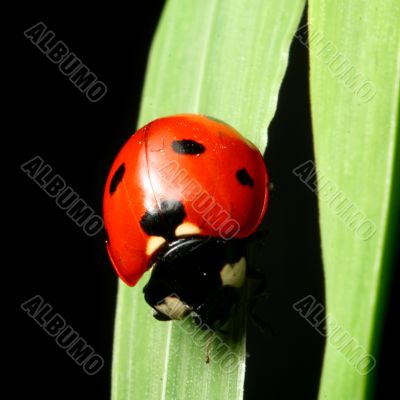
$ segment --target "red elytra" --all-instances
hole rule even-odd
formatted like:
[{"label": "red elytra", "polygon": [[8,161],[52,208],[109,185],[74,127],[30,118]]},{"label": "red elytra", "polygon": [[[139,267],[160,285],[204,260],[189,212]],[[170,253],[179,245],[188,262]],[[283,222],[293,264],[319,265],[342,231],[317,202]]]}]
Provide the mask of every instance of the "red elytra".
[{"label": "red elytra", "polygon": [[207,236],[220,236],[228,240],[232,238],[246,238],[254,232],[261,222],[266,211],[268,200],[268,176],[262,155],[254,145],[243,137],[232,127],[224,123],[202,115],[182,114],[158,119],[146,125],[133,134],[120,151],[111,168],[106,184],[103,202],[105,227],[108,235],[107,246],[109,255],[114,267],[122,280],[130,286],[134,285],[148,268],[152,254],[145,254],[151,236],[143,230],[141,221],[146,212],[159,210],[162,202],[171,200],[181,202],[185,212],[183,223],[190,223],[192,228],[198,229],[198,235]]}]

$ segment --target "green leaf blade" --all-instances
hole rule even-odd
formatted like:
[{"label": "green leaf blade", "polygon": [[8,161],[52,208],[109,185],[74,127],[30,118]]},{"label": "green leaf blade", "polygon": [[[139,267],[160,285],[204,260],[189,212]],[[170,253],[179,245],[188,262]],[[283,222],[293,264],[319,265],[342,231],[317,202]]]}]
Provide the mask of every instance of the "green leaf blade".
[{"label": "green leaf blade", "polygon": [[[177,1],[171,0],[167,3],[153,42],[146,77],[139,122],[140,126],[162,116],[180,113],[200,113],[216,117],[232,125],[264,151],[267,141],[267,128],[275,111],[279,89],[287,64],[289,47],[304,8],[305,0],[286,0],[279,2],[271,0],[254,0],[247,2],[236,0]],[[245,324],[245,314],[243,308],[232,322],[231,335],[221,343],[216,337],[210,352],[211,363],[205,363],[207,341],[186,322],[158,322],[152,317],[150,308],[144,301],[142,290],[149,277],[148,272],[133,289],[119,283],[115,330],[112,387],[112,399],[119,400],[143,398],[150,399],[241,399],[243,395],[246,351],[244,330]],[[227,346],[231,359],[235,360],[234,367],[230,368],[217,351],[219,346]]]},{"label": "green leaf blade", "polygon": [[[390,259],[387,254],[393,252],[388,236],[393,235],[395,227],[390,217],[397,214],[395,208],[399,205],[392,200],[399,195],[394,192],[393,185],[399,178],[399,171],[395,170],[398,141],[400,54],[399,4],[395,1],[380,2],[376,1],[365,2],[361,1],[310,1],[309,16],[312,115],[316,158],[320,187],[327,181],[336,186],[331,194],[321,189],[319,199],[321,236],[326,283],[326,297],[327,311],[338,323],[342,332],[346,331],[371,357],[376,357],[376,337],[379,333],[383,303],[385,299],[387,277],[390,273]],[[356,370],[363,365],[352,361],[334,340],[336,327],[329,327],[321,386],[320,398],[342,398],[363,399],[367,394],[367,386],[370,376]],[[352,215],[357,212],[361,213],[364,219],[372,224],[370,237],[352,225]],[[341,210],[339,199],[334,200],[335,193],[341,192],[344,203]]]},{"label": "green leaf blade", "polygon": [[[304,7],[304,0],[278,2],[254,0],[246,4],[239,0],[227,1],[209,0],[204,2],[168,2],[152,47],[142,102],[142,111],[140,117],[140,125],[160,116],[186,112],[202,113],[217,117],[229,123],[259,146],[261,151],[265,150],[268,126],[275,112],[279,90],[288,61],[288,50]],[[185,40],[180,44],[176,41],[182,37],[183,31]],[[173,14],[174,22],[170,22]]]}]

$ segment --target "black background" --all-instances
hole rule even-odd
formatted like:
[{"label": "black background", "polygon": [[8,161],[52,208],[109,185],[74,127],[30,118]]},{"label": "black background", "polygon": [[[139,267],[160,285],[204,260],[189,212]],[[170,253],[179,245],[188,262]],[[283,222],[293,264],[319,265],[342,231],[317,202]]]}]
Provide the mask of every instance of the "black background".
[{"label": "black background", "polygon": [[[81,7],[38,8],[15,10],[12,27],[6,36],[16,42],[9,50],[7,61],[12,68],[13,79],[4,78],[11,87],[9,99],[13,111],[8,134],[12,144],[3,148],[4,158],[12,160],[7,164],[13,188],[6,197],[12,209],[5,208],[5,216],[11,219],[11,228],[8,232],[13,246],[5,249],[9,256],[8,267],[12,277],[4,283],[14,295],[11,305],[16,325],[7,323],[6,328],[12,335],[12,360],[10,374],[21,382],[13,387],[13,398],[31,397],[45,399],[109,399],[110,393],[111,354],[117,279],[108,260],[102,233],[89,239],[44,192],[20,170],[20,165],[38,154],[76,190],[83,199],[100,215],[103,186],[110,166],[119,149],[135,129],[148,49],[163,3],[154,1],[124,9],[119,6],[96,7],[84,14]],[[268,234],[264,250],[265,264],[259,266],[267,273],[269,298],[258,306],[258,311],[270,324],[274,333],[263,334],[256,328],[249,324],[248,341],[249,356],[246,379],[246,399],[263,399],[316,398],[323,351],[323,339],[290,308],[294,302],[311,293],[324,303],[324,292],[317,220],[317,199],[293,175],[291,170],[302,162],[313,158],[309,107],[307,49],[295,40],[292,47],[289,67],[281,92],[277,113],[271,125],[266,160],[275,189],[265,224]],[[37,294],[41,295],[105,360],[105,366],[97,375],[89,376],[67,356],[41,328],[20,309],[20,304]],[[22,34],[25,30],[41,20],[108,86],[108,94],[97,103],[92,103]],[[390,316],[386,326],[382,357],[378,367],[378,390],[381,395],[387,386],[394,388],[394,371],[387,366],[394,360],[394,293]]]}]

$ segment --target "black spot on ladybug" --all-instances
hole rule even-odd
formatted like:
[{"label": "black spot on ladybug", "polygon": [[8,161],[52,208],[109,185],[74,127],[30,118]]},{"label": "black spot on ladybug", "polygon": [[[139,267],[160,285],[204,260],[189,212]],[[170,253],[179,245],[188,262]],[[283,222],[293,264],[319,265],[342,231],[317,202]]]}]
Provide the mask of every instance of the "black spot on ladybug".
[{"label": "black spot on ladybug", "polygon": [[109,190],[111,196],[116,190],[124,175],[125,171],[125,166],[123,162],[118,168],[114,174],[111,180]]},{"label": "black spot on ladybug", "polygon": [[175,235],[175,230],[183,221],[186,215],[183,204],[181,202],[173,200],[166,201],[162,201],[160,205],[160,209],[151,210],[147,210],[141,219],[140,224],[143,230],[150,236],[161,236],[168,240],[172,240]]},{"label": "black spot on ladybug", "polygon": [[172,142],[172,148],[175,152],[179,154],[192,155],[196,155],[204,153],[205,149],[205,146],[193,140],[184,139],[182,140],[176,140]]},{"label": "black spot on ladybug", "polygon": [[254,181],[245,168],[241,168],[243,169],[239,169],[236,173],[236,177],[240,184],[244,186],[249,185],[247,186],[253,187],[254,185]]}]

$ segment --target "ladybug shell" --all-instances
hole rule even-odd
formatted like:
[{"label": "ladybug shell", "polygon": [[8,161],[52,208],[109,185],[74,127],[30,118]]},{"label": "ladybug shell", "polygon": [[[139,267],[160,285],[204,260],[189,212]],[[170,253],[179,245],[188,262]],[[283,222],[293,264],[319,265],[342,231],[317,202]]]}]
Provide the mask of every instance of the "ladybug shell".
[{"label": "ladybug shell", "polygon": [[[132,287],[148,268],[153,252],[149,254],[148,245],[151,236],[158,236],[160,246],[167,241],[171,241],[175,231],[178,235],[188,233],[186,228],[180,234],[178,225],[190,227],[189,233],[205,236],[219,236],[227,240],[233,238],[246,238],[256,230],[265,214],[268,198],[268,178],[263,158],[258,149],[230,126],[222,122],[200,115],[185,114],[157,119],[141,128],[127,141],[114,161],[107,180],[103,201],[105,226],[108,234],[107,248],[114,267],[123,281]],[[158,221],[161,227],[169,224],[173,227],[164,234],[161,228],[157,230]],[[155,225],[149,228],[145,223],[148,219]]]}]

